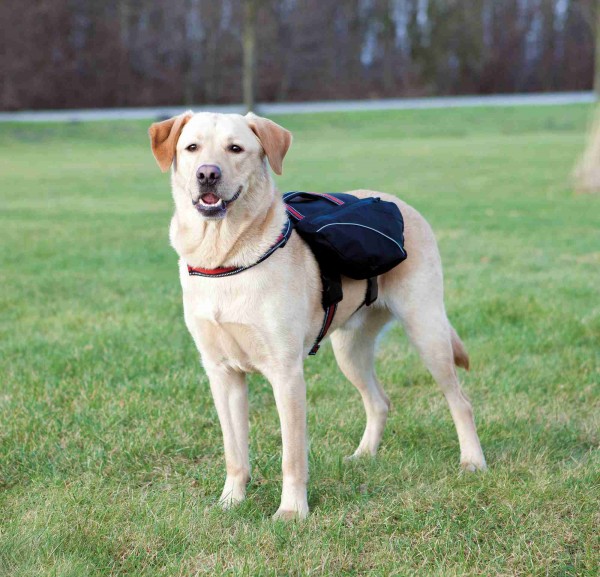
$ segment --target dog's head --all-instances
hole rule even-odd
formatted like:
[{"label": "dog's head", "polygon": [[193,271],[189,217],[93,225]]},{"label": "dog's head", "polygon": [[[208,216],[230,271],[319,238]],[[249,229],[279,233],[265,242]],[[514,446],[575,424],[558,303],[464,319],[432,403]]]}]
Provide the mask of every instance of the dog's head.
[{"label": "dog's head", "polygon": [[223,219],[236,203],[245,204],[259,200],[250,196],[271,188],[267,160],[275,174],[281,174],[283,161],[291,142],[291,133],[270,120],[249,113],[245,116],[234,114],[186,113],[151,125],[149,131],[153,153],[163,173],[173,166],[172,176],[173,192],[178,208],[196,211],[203,219]]}]

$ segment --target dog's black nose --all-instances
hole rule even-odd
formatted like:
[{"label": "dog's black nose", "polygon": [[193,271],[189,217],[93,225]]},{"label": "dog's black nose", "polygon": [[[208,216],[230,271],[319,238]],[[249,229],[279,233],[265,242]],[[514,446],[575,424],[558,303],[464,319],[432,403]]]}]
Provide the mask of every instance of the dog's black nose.
[{"label": "dog's black nose", "polygon": [[217,183],[221,176],[221,172],[220,168],[216,165],[210,165],[206,164],[200,166],[197,170],[196,175],[198,180],[201,185],[209,185],[211,186]]}]

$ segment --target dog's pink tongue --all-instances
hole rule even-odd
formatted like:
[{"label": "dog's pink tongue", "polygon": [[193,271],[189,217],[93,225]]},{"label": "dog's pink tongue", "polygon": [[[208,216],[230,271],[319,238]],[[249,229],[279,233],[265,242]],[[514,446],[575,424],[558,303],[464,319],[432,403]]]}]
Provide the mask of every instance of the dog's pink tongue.
[{"label": "dog's pink tongue", "polygon": [[207,194],[202,195],[202,201],[206,204],[210,205],[215,204],[219,201],[219,199],[215,194],[211,193],[207,193]]}]

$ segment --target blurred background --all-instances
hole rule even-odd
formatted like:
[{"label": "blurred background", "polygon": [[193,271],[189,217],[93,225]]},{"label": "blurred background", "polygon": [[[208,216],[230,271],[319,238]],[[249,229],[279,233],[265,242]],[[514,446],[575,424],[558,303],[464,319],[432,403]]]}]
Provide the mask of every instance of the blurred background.
[{"label": "blurred background", "polygon": [[1,110],[180,105],[255,102],[380,98],[384,97],[592,90],[594,74],[595,0],[172,0],[168,2],[141,0],[1,0],[0,9],[1,34],[0,38]]}]

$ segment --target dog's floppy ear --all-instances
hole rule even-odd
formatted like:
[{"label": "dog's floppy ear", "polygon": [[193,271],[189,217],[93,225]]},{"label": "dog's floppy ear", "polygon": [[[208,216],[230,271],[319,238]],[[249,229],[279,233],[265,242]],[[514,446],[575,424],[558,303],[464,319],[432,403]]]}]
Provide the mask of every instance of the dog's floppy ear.
[{"label": "dog's floppy ear", "polygon": [[258,138],[264,150],[269,161],[270,166],[277,175],[281,175],[283,160],[292,142],[292,134],[287,130],[272,121],[249,112],[245,117],[249,126]]},{"label": "dog's floppy ear", "polygon": [[149,134],[151,141],[151,146],[153,154],[161,170],[165,172],[169,169],[173,161],[175,154],[177,141],[184,126],[194,114],[190,111],[160,122],[153,123],[149,129]]}]

